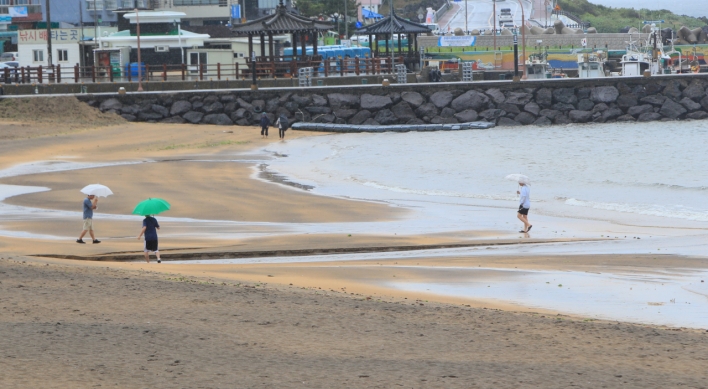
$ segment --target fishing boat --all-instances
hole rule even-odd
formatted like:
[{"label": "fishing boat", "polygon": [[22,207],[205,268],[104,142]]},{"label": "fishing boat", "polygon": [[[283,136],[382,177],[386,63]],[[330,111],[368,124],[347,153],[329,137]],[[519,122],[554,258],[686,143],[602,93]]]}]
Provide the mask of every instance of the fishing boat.
[{"label": "fishing boat", "polygon": [[527,79],[547,79],[552,77],[552,73],[549,65],[547,61],[547,55],[544,53],[538,53],[534,54],[530,54],[525,62],[525,70]]},{"label": "fishing boat", "polygon": [[605,69],[603,54],[602,52],[593,52],[589,53],[578,54],[578,78],[603,78],[607,76]]}]

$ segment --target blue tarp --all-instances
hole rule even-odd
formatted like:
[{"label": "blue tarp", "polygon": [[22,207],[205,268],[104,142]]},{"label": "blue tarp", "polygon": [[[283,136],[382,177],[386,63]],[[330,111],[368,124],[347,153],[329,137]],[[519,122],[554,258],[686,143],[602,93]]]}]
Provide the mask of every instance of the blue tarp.
[{"label": "blue tarp", "polygon": [[362,9],[362,14],[363,18],[368,19],[381,19],[384,17],[383,16],[377,13],[371,11],[367,9]]}]

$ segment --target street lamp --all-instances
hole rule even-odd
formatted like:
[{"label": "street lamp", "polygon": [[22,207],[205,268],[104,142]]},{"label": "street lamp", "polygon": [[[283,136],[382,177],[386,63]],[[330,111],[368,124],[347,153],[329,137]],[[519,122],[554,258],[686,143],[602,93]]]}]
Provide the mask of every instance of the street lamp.
[{"label": "street lamp", "polygon": [[181,20],[179,21],[175,19],[173,22],[173,25],[176,25],[178,30],[178,43],[180,47],[181,55],[181,64],[184,64],[184,52],[181,39]]},{"label": "street lamp", "polygon": [[143,92],[142,83],[142,74],[141,59],[140,36],[140,29],[138,13],[138,9],[135,7],[136,21],[136,29],[137,41],[138,73],[138,87],[137,92]]},{"label": "street lamp", "polygon": [[526,75],[525,71],[526,69],[525,65],[526,57],[526,53],[525,32],[525,17],[524,8],[522,2],[522,0],[518,0],[519,3],[521,7],[522,17],[521,23],[522,39],[522,53],[524,60],[524,74],[521,78],[526,79]]}]

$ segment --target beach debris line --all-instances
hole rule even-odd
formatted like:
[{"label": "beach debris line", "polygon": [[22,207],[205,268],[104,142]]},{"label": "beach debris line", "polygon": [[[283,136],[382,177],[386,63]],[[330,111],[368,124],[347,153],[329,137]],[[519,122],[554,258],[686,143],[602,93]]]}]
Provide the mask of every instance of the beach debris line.
[{"label": "beach debris line", "polygon": [[458,131],[463,130],[486,129],[495,127],[495,124],[490,122],[476,122],[445,124],[430,124],[408,125],[362,125],[342,124],[320,123],[298,122],[291,125],[292,130],[309,131],[334,132],[341,133],[359,133],[364,132],[371,133],[394,132],[421,132],[444,131]]}]

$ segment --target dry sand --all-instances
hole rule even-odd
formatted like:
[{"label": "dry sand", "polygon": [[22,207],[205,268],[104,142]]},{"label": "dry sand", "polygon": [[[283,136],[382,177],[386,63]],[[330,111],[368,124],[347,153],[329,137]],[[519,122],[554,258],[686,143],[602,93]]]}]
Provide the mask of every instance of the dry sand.
[{"label": "dry sand", "polygon": [[[417,277],[391,265],[414,265],[413,261],[370,262],[272,265],[185,265],[132,262],[102,262],[33,257],[35,253],[98,257],[111,253],[130,253],[139,258],[137,235],[140,219],[106,223],[96,219],[102,244],[80,246],[73,242],[81,221],[62,215],[43,218],[12,218],[0,221],[0,230],[44,234],[38,238],[0,237],[0,388],[82,388],[87,387],[152,388],[289,388],[390,387],[539,388],[638,388],[707,387],[708,332],[595,321],[547,313],[511,312],[518,308],[389,290],[376,286],[376,281],[395,276]],[[82,185],[96,181],[109,185],[117,194],[99,202],[99,213],[128,214],[136,201],[148,196],[168,196],[174,206],[169,216],[203,219],[187,228],[175,222],[166,226],[185,234],[160,241],[165,253],[210,253],[230,251],[300,250],[448,244],[500,241],[494,231],[461,231],[447,235],[414,236],[318,234],[304,235],[275,230],[258,222],[313,223],[375,221],[409,217],[411,212],[383,204],[319,197],[300,189],[251,179],[255,157],[242,154],[279,140],[261,139],[256,128],[123,123],[120,118],[102,115],[70,99],[52,100],[50,113],[30,122],[25,119],[44,102],[32,100],[15,103],[15,111],[0,103],[0,168],[55,159],[83,162],[156,161],[149,163],[2,178],[0,184],[47,186],[52,191],[12,197],[6,203],[38,208],[79,212]],[[543,257],[416,258],[415,263],[427,266],[484,266],[569,270],[602,266],[653,267],[705,267],[699,260],[663,256]],[[218,228],[214,219],[255,223]],[[288,138],[319,135],[288,131]],[[248,237],[245,230],[265,232],[268,236]]]},{"label": "dry sand", "polygon": [[31,260],[26,263],[0,259],[0,357],[4,363],[0,375],[4,388],[75,388],[104,387],[135,388],[391,388],[396,387],[429,388],[643,388],[706,387],[707,332],[662,329],[617,323],[576,320],[562,316],[508,312],[407,300],[384,300],[315,289],[219,281],[155,272],[140,264],[121,264],[134,270],[102,266],[51,265]]}]

